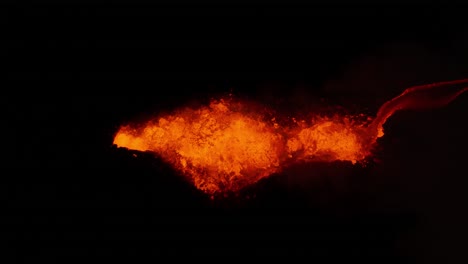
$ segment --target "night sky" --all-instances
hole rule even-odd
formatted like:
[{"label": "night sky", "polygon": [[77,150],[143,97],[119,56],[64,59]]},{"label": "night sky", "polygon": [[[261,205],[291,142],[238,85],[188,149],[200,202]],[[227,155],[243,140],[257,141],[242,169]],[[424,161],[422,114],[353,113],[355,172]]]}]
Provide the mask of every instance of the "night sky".
[{"label": "night sky", "polygon": [[323,257],[349,260],[400,261],[438,263],[465,258],[467,196],[468,94],[464,94],[444,108],[421,111],[399,111],[385,125],[385,136],[379,140],[370,163],[364,167],[343,162],[299,164],[244,190],[239,197],[212,200],[197,190],[167,164],[148,153],[136,153],[111,145],[120,124],[145,118],[186,106],[196,106],[228,94],[267,105],[279,112],[290,114],[318,111],[328,105],[374,116],[380,105],[411,86],[468,77],[468,31],[465,15],[468,9],[462,6],[342,5],[264,5],[126,4],[121,1],[117,4],[2,4],[0,18],[6,35],[0,55],[5,66],[1,95],[2,133],[2,179],[0,195],[5,216],[3,220],[10,253],[14,259],[45,260],[60,263],[71,257],[103,256],[108,259],[147,257],[156,262],[161,256],[298,256],[310,262]]}]

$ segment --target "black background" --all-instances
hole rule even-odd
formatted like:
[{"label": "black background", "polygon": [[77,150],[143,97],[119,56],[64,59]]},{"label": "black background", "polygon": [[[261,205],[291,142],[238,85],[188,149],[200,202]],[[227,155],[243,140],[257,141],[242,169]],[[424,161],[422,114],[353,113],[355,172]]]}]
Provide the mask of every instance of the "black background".
[{"label": "black background", "polygon": [[6,68],[2,92],[2,203],[6,213],[5,234],[13,257],[63,262],[68,257],[102,256],[106,258],[151,257],[154,262],[162,255],[191,256],[302,256],[308,262],[324,256],[349,260],[440,262],[464,257],[466,205],[467,94],[463,95],[446,107],[422,112],[403,112],[395,114],[385,125],[386,135],[379,141],[373,160],[365,167],[339,162],[328,164],[300,164],[264,180],[244,191],[240,197],[211,200],[182,179],[171,167],[149,154],[135,153],[112,146],[113,136],[121,124],[188,105],[198,105],[228,93],[266,105],[284,113],[302,113],[330,105],[374,115],[380,105],[410,86],[468,77],[468,32],[465,6],[392,5],[296,4],[191,4],[102,2],[66,4],[53,3],[19,4],[2,4],[0,17],[5,37],[0,56]]}]

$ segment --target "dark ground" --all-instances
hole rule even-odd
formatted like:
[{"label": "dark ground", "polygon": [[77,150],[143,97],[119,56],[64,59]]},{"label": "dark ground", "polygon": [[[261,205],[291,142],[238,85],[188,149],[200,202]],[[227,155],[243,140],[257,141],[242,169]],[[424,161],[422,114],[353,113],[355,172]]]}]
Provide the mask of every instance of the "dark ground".
[{"label": "dark ground", "polygon": [[303,256],[306,261],[315,261],[322,257],[377,262],[395,262],[450,263],[465,256],[467,182],[466,178],[468,94],[464,94],[447,107],[430,111],[398,113],[386,123],[386,136],[379,142],[373,163],[363,167],[338,162],[333,164],[300,164],[245,190],[242,197],[212,201],[187,184],[167,165],[148,154],[134,156],[129,152],[112,146],[113,135],[121,123],[189,104],[205,103],[210,97],[230,93],[265,104],[284,112],[311,111],[318,105],[336,105],[373,114],[381,104],[409,86],[468,77],[468,36],[465,7],[436,6],[414,7],[406,6],[266,5],[157,5],[153,4],[25,5],[2,5],[1,22],[7,32],[0,58],[8,66],[2,87],[3,155],[1,196],[8,250],[15,259],[44,260],[62,263],[76,257],[103,256],[108,262],[125,257],[149,257],[153,261],[164,255],[245,256]]}]

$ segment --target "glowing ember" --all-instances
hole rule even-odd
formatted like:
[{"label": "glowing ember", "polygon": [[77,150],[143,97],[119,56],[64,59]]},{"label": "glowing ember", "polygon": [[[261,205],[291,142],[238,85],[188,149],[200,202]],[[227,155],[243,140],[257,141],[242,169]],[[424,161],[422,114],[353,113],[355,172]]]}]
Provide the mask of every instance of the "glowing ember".
[{"label": "glowing ember", "polygon": [[402,109],[416,109],[446,105],[468,88],[455,86],[468,83],[467,79],[409,88],[400,95],[384,104],[370,125],[363,121],[358,121],[348,116],[335,116],[330,118],[316,117],[309,122],[292,119],[289,124],[280,124],[260,113],[248,110],[245,104],[228,99],[213,101],[209,106],[196,109],[184,109],[170,115],[160,117],[137,126],[122,126],[116,135],[114,141],[117,146],[135,150],[154,152],[179,170],[199,189],[210,194],[227,191],[236,191],[280,170],[288,164],[301,160],[333,161],[338,160],[349,161],[353,163],[361,161],[370,154],[370,150],[377,138],[383,136],[382,126],[393,113]]}]

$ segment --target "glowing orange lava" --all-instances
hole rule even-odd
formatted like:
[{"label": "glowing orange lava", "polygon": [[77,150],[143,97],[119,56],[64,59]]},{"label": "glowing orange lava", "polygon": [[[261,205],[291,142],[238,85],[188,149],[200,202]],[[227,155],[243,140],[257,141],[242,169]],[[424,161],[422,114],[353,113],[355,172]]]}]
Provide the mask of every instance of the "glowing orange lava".
[{"label": "glowing orange lava", "polygon": [[127,127],[122,127],[115,138],[114,143],[119,146],[142,151],[153,151],[190,177],[197,188],[210,193],[223,190],[237,190],[277,171],[279,167],[284,138],[275,126],[262,120],[253,114],[243,114],[236,109],[239,105],[223,100],[212,102],[209,106],[198,109],[186,109],[174,114],[150,121],[139,129]]},{"label": "glowing orange lava", "polygon": [[363,140],[364,123],[358,123],[352,120],[348,117],[336,116],[332,118],[318,118],[310,125],[305,125],[303,121],[302,126],[297,129],[293,129],[288,135],[287,150],[289,157],[295,160],[310,160],[331,161],[338,160],[356,162],[363,159],[367,156],[369,149],[365,147]]},{"label": "glowing orange lava", "polygon": [[468,83],[468,79],[410,88],[397,97],[384,104],[370,125],[365,121],[358,121],[350,116],[316,117],[311,120],[302,120],[298,122],[293,118],[288,124],[281,124],[263,114],[248,109],[247,105],[230,99],[213,100],[210,105],[196,109],[183,109],[170,115],[162,116],[136,126],[121,126],[113,141],[117,146],[140,151],[150,151],[158,155],[171,164],[190,180],[199,189],[210,194],[228,191],[236,191],[280,170],[288,164],[301,160],[310,161],[331,161],[340,160],[355,163],[361,161],[369,155],[371,147],[379,137],[383,136],[383,124],[394,112],[403,109],[414,109],[439,106],[446,104],[468,89],[453,86]]}]

